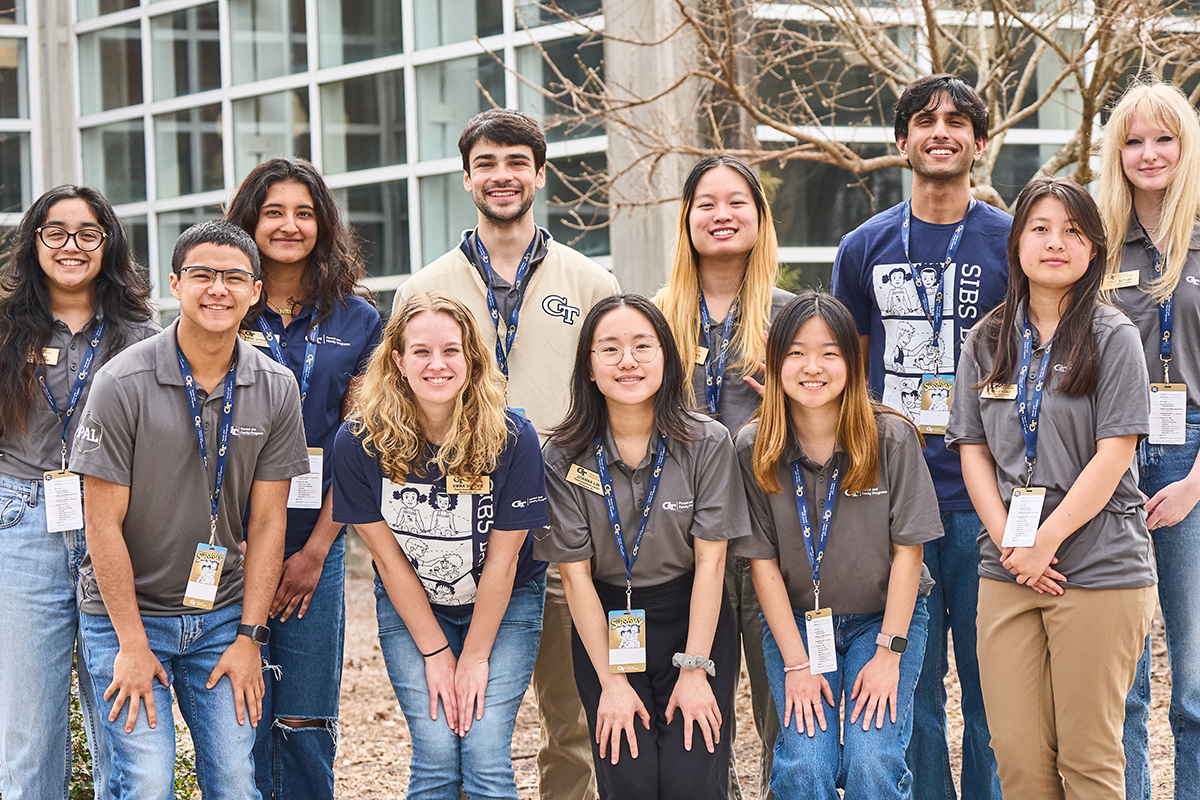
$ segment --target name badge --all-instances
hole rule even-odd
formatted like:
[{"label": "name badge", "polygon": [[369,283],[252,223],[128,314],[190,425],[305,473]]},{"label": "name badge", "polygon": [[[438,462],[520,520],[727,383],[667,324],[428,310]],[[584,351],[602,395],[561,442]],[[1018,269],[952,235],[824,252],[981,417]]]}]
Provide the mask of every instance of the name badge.
[{"label": "name badge", "polygon": [[644,672],[646,668],[646,616],[644,610],[636,609],[629,611],[622,610],[609,612],[608,616],[609,628],[609,673],[627,673]]},{"label": "name badge", "polygon": [[1140,278],[1140,272],[1136,270],[1119,272],[1115,275],[1107,277],[1102,281],[1102,289],[1114,289],[1138,286]]},{"label": "name badge", "polygon": [[323,450],[319,448],[308,448],[308,457],[309,471],[302,475],[291,478],[287,503],[287,508],[306,509],[321,509],[323,498],[322,494],[323,474]]},{"label": "name badge", "polygon": [[581,487],[599,495],[603,496],[603,486],[598,474],[579,465],[573,464],[572,463],[566,477],[567,482]]},{"label": "name badge", "polygon": [[269,348],[270,344],[266,337],[261,331],[255,330],[241,330],[239,333],[240,338],[254,347]]},{"label": "name badge", "polygon": [[1046,492],[1044,487],[1018,487],[1013,490],[1002,540],[1002,547],[1032,547],[1035,543]]},{"label": "name badge", "polygon": [[928,374],[923,377],[921,385],[921,410],[918,422],[918,428],[922,434],[944,434],[948,423],[953,396],[955,377],[951,375],[934,375]]},{"label": "name badge", "polygon": [[[41,363],[51,366],[57,365],[59,359],[60,351],[58,348],[42,348]],[[27,363],[38,363],[35,355],[31,352],[27,358]]]},{"label": "name badge", "polygon": [[187,606],[211,611],[213,607],[223,569],[223,565],[227,551],[225,547],[211,546],[206,543],[200,543],[197,548],[183,603]]},{"label": "name badge", "polygon": [[1186,443],[1186,408],[1187,388],[1185,384],[1179,383],[1163,384],[1150,384],[1150,424],[1149,443],[1154,444],[1164,444],[1177,445]]},{"label": "name badge", "polygon": [[1017,392],[1017,388],[1016,384],[1002,384],[998,383],[985,386],[981,392],[981,397],[985,399],[1006,400],[1012,400],[1016,398]]},{"label": "name badge", "polygon": [[489,475],[475,476],[462,476],[452,475],[447,477],[447,493],[456,495],[463,494],[489,494],[491,490],[491,480]]},{"label": "name badge", "polygon": [[705,365],[707,361],[709,350],[707,347],[700,346],[698,349],[695,364],[700,365]]},{"label": "name badge", "polygon": [[810,662],[809,670],[812,675],[837,671],[836,649],[831,608],[825,608],[806,612],[805,614],[807,649]]},{"label": "name badge", "polygon": [[55,533],[84,528],[84,520],[82,503],[81,480],[79,475],[68,471],[44,472],[44,482],[46,502],[47,528],[49,533]]}]

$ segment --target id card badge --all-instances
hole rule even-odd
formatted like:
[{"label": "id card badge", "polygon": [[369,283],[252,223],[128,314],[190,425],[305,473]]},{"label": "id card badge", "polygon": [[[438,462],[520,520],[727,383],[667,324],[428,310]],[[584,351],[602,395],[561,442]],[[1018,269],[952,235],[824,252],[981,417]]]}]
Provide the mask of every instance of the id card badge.
[{"label": "id card badge", "polygon": [[447,493],[454,495],[466,494],[477,495],[491,494],[491,479],[489,475],[473,476],[462,476],[452,475],[447,477]]},{"label": "id card badge", "polygon": [[1102,289],[1109,290],[1138,286],[1140,279],[1140,271],[1135,270],[1119,272],[1110,277],[1106,277],[1102,282]]},{"label": "id card badge", "polygon": [[831,608],[805,612],[807,649],[810,662],[809,669],[811,674],[823,674],[837,670],[836,651]]},{"label": "id card badge", "polygon": [[985,399],[1004,400],[1015,400],[1017,393],[1017,388],[1016,384],[1008,384],[999,383],[986,386],[982,389],[980,396]]},{"label": "id card badge", "polygon": [[709,351],[708,347],[699,346],[695,360],[695,364],[701,366],[706,365]]},{"label": "id card badge", "polygon": [[186,606],[207,610],[213,608],[227,550],[223,547],[200,543],[197,549],[183,602]]},{"label": "id card badge", "polygon": [[954,375],[939,375],[927,374],[922,377],[920,404],[921,409],[917,428],[924,434],[945,434],[948,423],[953,396],[954,384]]},{"label": "id card badge", "polygon": [[572,464],[569,469],[566,478],[567,482],[578,486],[599,495],[603,496],[603,488],[602,483],[598,474],[581,466],[576,464]]},{"label": "id card badge", "polygon": [[629,611],[621,610],[608,612],[609,646],[609,673],[629,673],[644,672],[646,668],[646,619],[645,610],[634,609]]},{"label": "id card badge", "polygon": [[[42,354],[41,363],[50,366],[55,366],[58,364],[60,351],[58,348],[42,348]],[[27,358],[27,363],[39,363],[32,351]]]},{"label": "id card badge", "polygon": [[240,330],[239,336],[242,340],[255,347],[270,349],[270,343],[264,334],[258,330]]},{"label": "id card badge", "polygon": [[1016,487],[1013,491],[1002,541],[1002,547],[1032,547],[1035,543],[1046,492],[1044,487]]},{"label": "id card badge", "polygon": [[1160,384],[1150,384],[1150,420],[1149,443],[1154,444],[1162,444],[1177,445],[1186,443],[1186,409],[1187,387],[1183,383]]},{"label": "id card badge", "polygon": [[309,472],[291,479],[287,503],[287,508],[306,509],[320,509],[322,505],[323,463],[323,450],[319,448],[308,448],[308,456]]},{"label": "id card badge", "polygon": [[84,520],[82,503],[81,480],[79,475],[64,470],[44,473],[44,482],[46,503],[47,529],[49,533],[55,533],[84,528]]}]

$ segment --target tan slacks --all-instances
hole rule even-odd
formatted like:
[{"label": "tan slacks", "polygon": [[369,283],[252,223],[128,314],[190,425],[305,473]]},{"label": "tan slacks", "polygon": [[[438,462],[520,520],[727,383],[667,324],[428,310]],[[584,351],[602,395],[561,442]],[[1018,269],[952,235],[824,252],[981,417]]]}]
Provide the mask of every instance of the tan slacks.
[{"label": "tan slacks", "polygon": [[1133,681],[1157,600],[1155,587],[1096,590],[1069,588],[1062,596],[1043,595],[1016,583],[980,578],[978,608],[978,652],[982,691],[1003,793],[1018,800],[1125,800],[1123,735],[1124,701]]}]

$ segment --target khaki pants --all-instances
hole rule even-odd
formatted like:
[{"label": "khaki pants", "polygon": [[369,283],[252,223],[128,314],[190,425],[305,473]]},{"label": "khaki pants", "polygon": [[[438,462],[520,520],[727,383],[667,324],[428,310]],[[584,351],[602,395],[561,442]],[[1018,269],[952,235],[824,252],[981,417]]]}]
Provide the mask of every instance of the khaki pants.
[{"label": "khaki pants", "polygon": [[1061,596],[1042,595],[1016,583],[980,578],[978,608],[978,651],[982,691],[1003,793],[1017,800],[1125,800],[1123,734],[1125,698],[1131,686],[1155,607],[1155,588],[1093,590],[1070,588]]}]

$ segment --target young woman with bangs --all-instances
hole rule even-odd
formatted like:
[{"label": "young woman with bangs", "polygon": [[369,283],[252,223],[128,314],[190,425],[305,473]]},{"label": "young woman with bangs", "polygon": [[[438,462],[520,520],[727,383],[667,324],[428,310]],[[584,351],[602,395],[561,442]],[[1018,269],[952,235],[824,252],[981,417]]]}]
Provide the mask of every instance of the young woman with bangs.
[{"label": "young woman with bangs", "polygon": [[530,679],[539,644],[545,584],[545,564],[532,559],[529,530],[548,524],[544,471],[537,435],[530,421],[505,407],[501,375],[489,356],[470,312],[460,301],[440,293],[417,293],[394,312],[364,377],[355,412],[339,430],[334,447],[334,520],[355,525],[373,556],[380,642],[391,681],[413,739],[408,796],[457,800],[461,791],[470,797],[518,798],[511,763],[511,743],[517,712]]},{"label": "young woman with bangs", "polygon": [[965,483],[983,524],[977,634],[982,687],[1003,793],[1018,798],[1125,798],[1122,734],[1125,704],[1154,609],[1156,576],[1150,539],[1133,459],[1137,441],[1149,431],[1149,389],[1140,336],[1128,317],[1099,299],[1106,254],[1105,233],[1098,208],[1086,191],[1067,179],[1037,178],[1017,198],[1008,246],[1009,280],[1005,300],[972,330],[963,346],[955,385],[961,388],[951,411],[946,443],[960,452]]},{"label": "young woman with bangs", "polygon": [[[770,779],[772,792],[782,800],[837,800],[839,787],[847,800],[911,797],[912,776],[904,759],[912,729],[913,699],[922,664],[928,616],[924,602],[933,584],[922,560],[923,544],[943,535],[934,489],[923,457],[921,437],[907,418],[870,400],[856,325],[846,308],[832,296],[809,291],[789,303],[773,323],[767,344],[765,393],[761,416],[739,432],[736,445],[749,503],[752,535],[733,544],[734,553],[749,558],[764,621],[763,652],[781,728]],[[839,730],[839,712],[845,701],[845,722]]]}]

